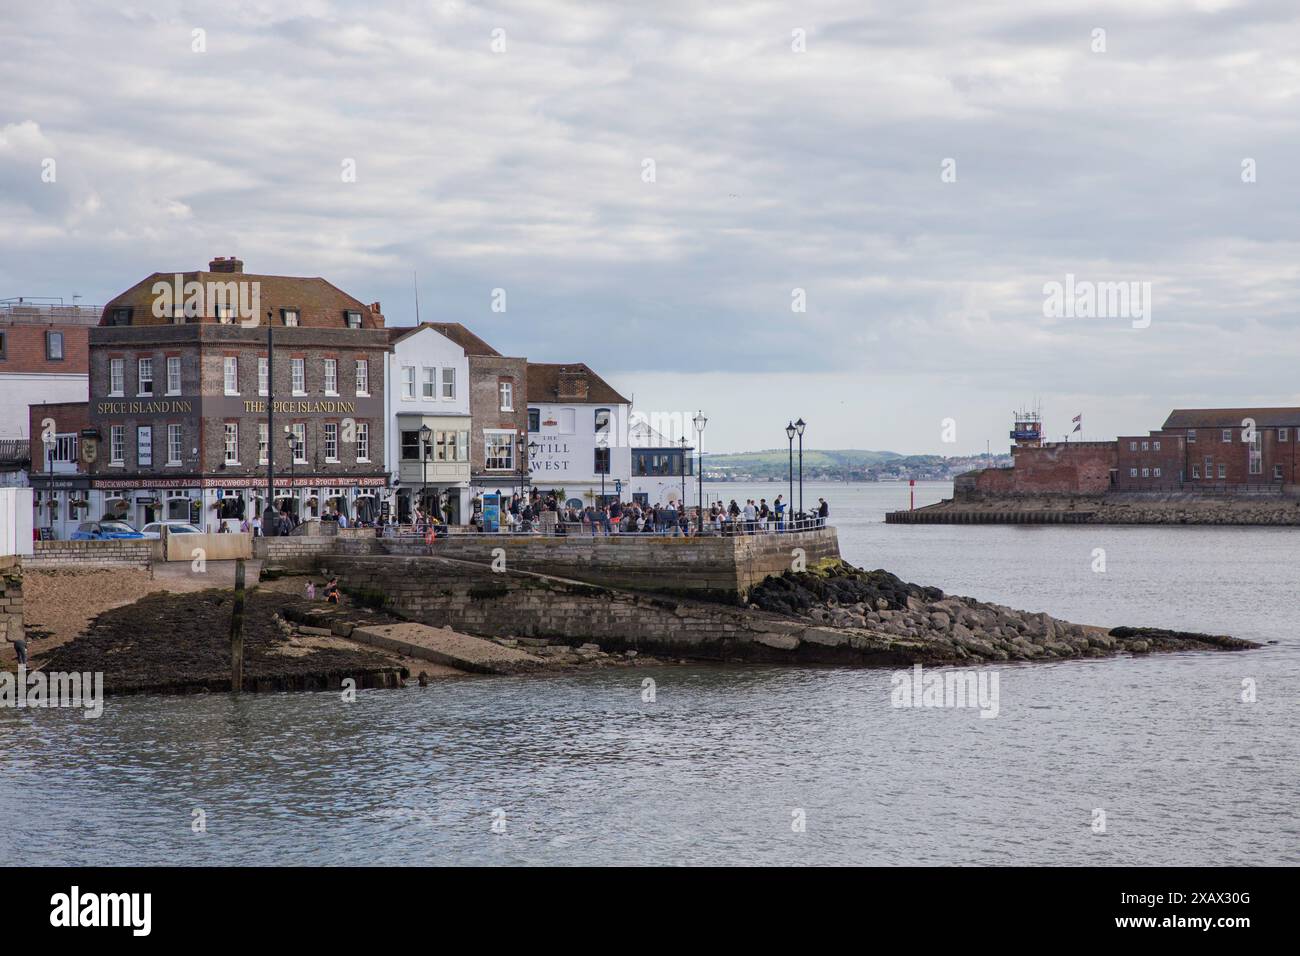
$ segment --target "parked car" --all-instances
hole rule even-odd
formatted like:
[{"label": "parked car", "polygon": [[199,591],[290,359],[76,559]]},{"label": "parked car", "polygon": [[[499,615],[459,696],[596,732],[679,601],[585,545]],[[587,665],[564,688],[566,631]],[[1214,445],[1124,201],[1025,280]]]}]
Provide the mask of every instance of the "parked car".
[{"label": "parked car", "polygon": [[114,520],[83,522],[71,536],[71,540],[118,540],[141,539],[145,536],[125,522]]},{"label": "parked car", "polygon": [[143,526],[140,532],[145,539],[160,540],[162,527],[166,527],[170,534],[198,534],[203,533],[201,529],[187,522],[175,521],[166,521],[162,522],[152,522]]}]

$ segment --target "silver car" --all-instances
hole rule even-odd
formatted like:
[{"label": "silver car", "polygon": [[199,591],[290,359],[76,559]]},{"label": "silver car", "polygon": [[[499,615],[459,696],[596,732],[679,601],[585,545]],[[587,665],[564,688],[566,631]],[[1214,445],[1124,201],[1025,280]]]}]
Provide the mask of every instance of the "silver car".
[{"label": "silver car", "polygon": [[176,521],[166,521],[164,522],[154,522],[144,525],[141,529],[141,533],[145,539],[157,540],[161,538],[161,532],[164,527],[172,534],[199,534],[203,531],[192,524]]}]

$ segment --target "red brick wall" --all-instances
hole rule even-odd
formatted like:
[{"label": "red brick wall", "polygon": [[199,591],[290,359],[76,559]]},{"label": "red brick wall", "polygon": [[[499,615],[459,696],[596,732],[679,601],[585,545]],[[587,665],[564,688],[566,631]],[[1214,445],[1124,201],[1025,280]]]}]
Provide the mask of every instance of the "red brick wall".
[{"label": "red brick wall", "polygon": [[978,494],[1096,494],[1108,491],[1111,485],[1111,470],[1116,467],[1116,447],[1114,442],[1051,443],[1040,447],[1017,447],[1012,449],[1014,465],[1012,469],[989,469],[982,472],[975,483]]},{"label": "red brick wall", "polygon": [[[0,322],[0,332],[4,337],[4,353],[0,360],[0,372],[19,373],[45,373],[88,374],[88,327],[84,325],[37,324]],[[57,331],[63,334],[63,359],[59,361],[46,360],[46,331]]]},{"label": "red brick wall", "polygon": [[1176,490],[1182,478],[1185,460],[1182,435],[1174,433],[1152,432],[1142,436],[1122,436],[1117,439],[1117,469],[1115,486],[1117,490],[1132,491],[1153,490]]},{"label": "red brick wall", "polygon": [[[1280,429],[1274,427],[1258,428],[1262,467],[1258,475],[1249,472],[1250,446],[1242,440],[1242,427],[1229,428],[1230,441],[1224,443],[1222,436],[1223,428],[1171,429],[1167,431],[1185,439],[1183,448],[1185,480],[1188,490],[1193,490],[1199,485],[1224,484],[1294,484],[1300,481],[1300,450],[1296,444],[1296,428],[1285,429],[1287,441],[1281,441]],[[1276,465],[1281,465],[1281,479],[1274,477]],[[1206,475],[1206,459],[1210,460],[1211,475]],[[1219,477],[1219,465],[1224,465],[1225,477]],[[1191,440],[1191,432],[1195,432],[1195,440]],[[1199,474],[1193,474],[1194,465]]]},{"label": "red brick wall", "polygon": [[[77,433],[80,437],[81,430],[89,428],[89,406],[87,402],[75,402],[73,403],[58,403],[36,404],[29,406],[29,425],[31,468],[31,473],[43,473],[47,470],[46,453],[42,438],[42,421],[47,418],[55,420],[55,434]],[[86,469],[78,455],[77,471],[83,473]]]}]

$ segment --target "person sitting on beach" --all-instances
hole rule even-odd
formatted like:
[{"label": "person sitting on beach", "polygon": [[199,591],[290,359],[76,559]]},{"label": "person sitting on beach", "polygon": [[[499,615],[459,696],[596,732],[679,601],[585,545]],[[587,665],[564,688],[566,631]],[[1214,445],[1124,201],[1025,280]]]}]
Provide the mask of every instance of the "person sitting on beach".
[{"label": "person sitting on beach", "polygon": [[340,603],[340,595],[337,577],[331,577],[324,590],[324,597],[327,602],[336,605]]},{"label": "person sitting on beach", "polygon": [[306,584],[305,591],[305,597],[309,600],[316,600],[316,587],[314,581],[310,581]]}]

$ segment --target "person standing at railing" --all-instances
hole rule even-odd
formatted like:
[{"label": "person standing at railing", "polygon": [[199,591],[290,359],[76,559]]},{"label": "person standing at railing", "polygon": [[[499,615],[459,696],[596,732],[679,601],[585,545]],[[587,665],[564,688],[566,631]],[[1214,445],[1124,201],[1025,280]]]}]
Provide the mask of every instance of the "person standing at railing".
[{"label": "person standing at railing", "polygon": [[759,512],[760,529],[766,534],[769,524],[770,513],[768,505],[765,498],[760,499]]},{"label": "person standing at railing", "polygon": [[747,499],[744,509],[744,516],[745,520],[744,531],[747,535],[754,532],[757,514],[757,509],[754,503],[753,499]]},{"label": "person standing at railing", "polygon": [[824,527],[829,515],[829,507],[824,498],[819,498],[819,506],[817,512],[817,527]]},{"label": "person standing at railing", "polygon": [[776,526],[778,532],[785,530],[784,515],[785,517],[786,506],[781,495],[778,495],[774,502],[774,511]]}]

